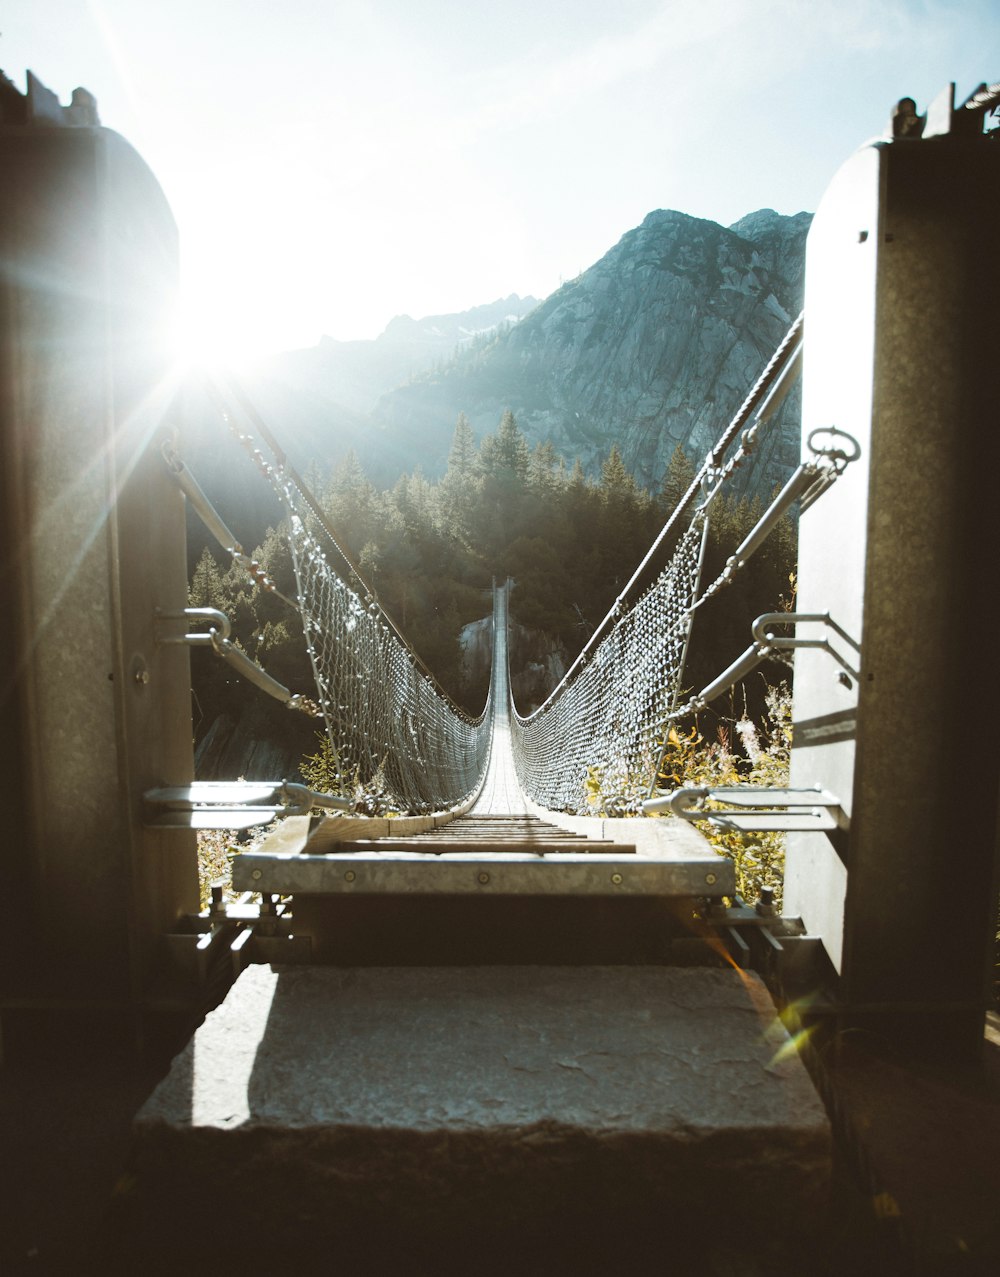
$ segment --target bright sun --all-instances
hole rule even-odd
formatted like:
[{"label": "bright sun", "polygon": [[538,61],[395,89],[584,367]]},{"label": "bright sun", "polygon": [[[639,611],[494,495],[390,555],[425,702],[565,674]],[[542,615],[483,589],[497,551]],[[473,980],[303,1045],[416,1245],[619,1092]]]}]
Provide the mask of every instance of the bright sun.
[{"label": "bright sun", "polygon": [[207,322],[205,309],[192,306],[182,295],[175,306],[170,325],[170,343],[174,359],[182,369],[228,363],[238,360],[242,353],[230,330],[222,333],[217,326]]}]

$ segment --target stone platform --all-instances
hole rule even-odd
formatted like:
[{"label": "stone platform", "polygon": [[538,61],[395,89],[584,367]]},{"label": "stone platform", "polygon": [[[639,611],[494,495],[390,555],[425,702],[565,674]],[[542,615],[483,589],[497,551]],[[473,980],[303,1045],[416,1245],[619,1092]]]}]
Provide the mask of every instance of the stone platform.
[{"label": "stone platform", "polygon": [[135,1235],[143,1239],[147,1269],[167,1254],[177,1219],[213,1212],[216,1232],[254,1236],[248,1255],[286,1264],[282,1271],[405,1272],[520,1272],[785,1272],[818,1244],[830,1179],[830,1136],[823,1109],[760,981],[744,972],[697,968],[609,967],[342,968],[254,966],[244,971],[223,1004],[210,1015],[136,1118],[133,1136]]}]

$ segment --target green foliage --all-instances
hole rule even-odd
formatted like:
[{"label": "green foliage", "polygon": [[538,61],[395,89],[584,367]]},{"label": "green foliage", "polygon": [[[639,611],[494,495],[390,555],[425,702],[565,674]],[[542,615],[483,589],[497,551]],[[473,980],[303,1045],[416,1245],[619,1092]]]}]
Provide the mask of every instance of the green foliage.
[{"label": "green foliage", "polygon": [[[693,725],[686,734],[671,727],[667,737],[657,785],[665,790],[694,786],[715,787],[746,785],[778,789],[788,785],[792,733],[790,689],[784,684],[765,687],[765,712],[757,724],[744,714],[732,724],[717,726],[715,741],[707,742]],[[784,864],[784,835],[777,833],[742,833],[718,829],[705,821],[697,826],[719,852],[734,862],[737,892],[748,902],[756,902],[764,885],[773,888],[780,913]],[[724,804],[708,801],[705,809],[721,809]]]},{"label": "green foliage", "polygon": [[325,734],[316,733],[318,747],[315,753],[305,756],[300,763],[299,768],[305,782],[312,790],[322,793],[338,795],[346,795],[353,792],[349,777],[345,776],[337,750]]},{"label": "green foliage", "polygon": [[588,815],[608,818],[637,817],[641,811],[641,804],[647,796],[649,773],[656,760],[650,759],[647,767],[640,767],[634,772],[628,772],[622,768],[611,768],[593,765],[588,766],[584,782],[584,798]]},{"label": "green foliage", "polygon": [[693,481],[695,474],[695,466],[684,451],[682,446],[678,442],[672,454],[665,473],[658,496],[660,508],[664,518],[669,517],[679,504]]},{"label": "green foliage", "polygon": [[560,469],[561,461],[551,441],[547,440],[538,443],[532,453],[529,462],[528,482],[533,491],[544,499],[555,495],[564,482],[565,476],[565,465]]},{"label": "green foliage", "polygon": [[209,549],[205,546],[193,573],[188,592],[189,607],[214,607],[228,614],[232,611],[233,600],[225,585],[223,574],[216,560]]},{"label": "green foliage", "polygon": [[336,748],[325,734],[316,733],[318,747],[314,753],[303,757],[298,767],[307,785],[316,792],[351,797],[354,801],[354,810],[363,814],[389,816],[396,814],[389,809],[383,767],[379,767],[371,779],[362,783],[358,766],[351,771],[344,767]]},{"label": "green foliage", "polygon": [[[663,755],[656,778],[659,792],[698,786],[709,788],[744,785],[779,789],[788,785],[791,743],[791,693],[786,683],[765,687],[763,716],[757,723],[745,714],[717,727],[714,741],[705,740],[696,723],[684,731],[671,726],[663,743]],[[734,862],[737,893],[749,903],[757,902],[762,887],[772,887],[780,912],[784,866],[784,835],[777,833],[743,834],[716,828],[707,821],[698,821],[698,828],[717,851]],[[591,765],[584,780],[585,803],[592,814],[606,817],[638,815],[645,795],[649,772],[629,776]],[[723,810],[724,804],[708,800],[705,810]]]},{"label": "green foliage", "polygon": [[448,472],[466,478],[473,474],[476,462],[476,451],[475,436],[467,416],[464,412],[459,414],[454,433],[448,463]]},{"label": "green foliage", "polygon": [[601,493],[603,505],[614,507],[626,507],[636,500],[637,492],[635,481],[626,468],[616,442],[602,466],[601,479]]},{"label": "green foliage", "polygon": [[522,484],[527,480],[530,462],[528,445],[517,423],[513,413],[508,409],[503,413],[496,438],[495,460],[503,470]]}]

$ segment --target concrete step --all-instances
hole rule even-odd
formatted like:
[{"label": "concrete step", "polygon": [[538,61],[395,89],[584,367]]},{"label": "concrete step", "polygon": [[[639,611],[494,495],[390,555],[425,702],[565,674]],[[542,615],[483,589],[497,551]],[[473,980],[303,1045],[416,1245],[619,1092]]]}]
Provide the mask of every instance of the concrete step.
[{"label": "concrete step", "polygon": [[[138,1264],[161,1257],[180,1220],[216,1215],[215,1238],[246,1239],[255,1262],[280,1262],[288,1272],[457,1273],[585,1273],[810,1271],[830,1180],[829,1128],[821,1105],[758,979],[739,971],[653,967],[360,968],[256,966],[245,971],[135,1119],[131,1163]],[[720,1245],[731,1261],[719,1269]]]}]

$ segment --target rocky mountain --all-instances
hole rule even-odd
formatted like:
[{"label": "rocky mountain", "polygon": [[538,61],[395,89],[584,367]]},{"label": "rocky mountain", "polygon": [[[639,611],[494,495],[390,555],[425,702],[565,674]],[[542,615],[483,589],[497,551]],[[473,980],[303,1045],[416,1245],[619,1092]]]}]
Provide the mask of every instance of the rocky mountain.
[{"label": "rocky mountain", "polygon": [[[616,441],[628,468],[645,487],[657,488],[676,443],[697,459],[713,444],[802,305],[805,241],[812,215],[785,216],[764,208],[727,227],[668,209],[651,213],[593,266],[541,303],[515,295],[461,313],[413,319],[398,315],[375,341],[338,342],[325,338],[318,346],[277,356],[246,381],[251,396],[296,465],[304,471],[313,460],[326,472],[352,448],[374,481],[387,484],[419,465],[431,479],[444,472],[457,416],[466,412],[478,436],[495,431],[505,408],[511,408],[530,443],[548,439],[569,462],[578,457],[593,476]],[[769,433],[752,482],[766,492],[798,461],[797,396],[793,391],[777,429]],[[214,448],[194,444],[205,482],[230,483],[229,475],[215,476]]]},{"label": "rocky mountain", "polygon": [[[805,241],[812,215],[783,216],[767,209],[750,214],[728,228],[669,209],[653,212],[594,265],[542,303],[515,326],[462,351],[446,366],[425,373],[384,395],[373,410],[376,426],[359,448],[372,474],[387,481],[420,463],[430,475],[443,471],[457,415],[465,411],[478,435],[496,429],[502,410],[510,407],[530,442],[549,439],[566,459],[579,457],[593,474],[616,441],[627,466],[645,486],[657,486],[677,442],[695,457],[705,454],[740,403],[802,304]],[[798,458],[794,403],[784,411],[788,426],[773,437],[765,482],[776,482]]]}]

